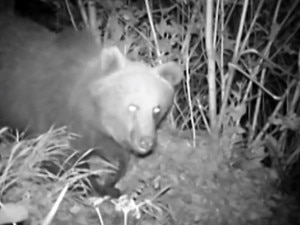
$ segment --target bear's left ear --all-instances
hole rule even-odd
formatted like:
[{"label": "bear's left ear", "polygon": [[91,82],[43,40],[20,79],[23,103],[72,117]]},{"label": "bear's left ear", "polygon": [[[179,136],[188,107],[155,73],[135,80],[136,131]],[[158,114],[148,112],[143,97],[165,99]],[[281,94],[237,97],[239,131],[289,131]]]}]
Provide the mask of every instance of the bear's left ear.
[{"label": "bear's left ear", "polygon": [[108,47],[103,49],[101,53],[101,66],[104,73],[107,73],[122,69],[123,68],[124,68],[127,62],[127,60],[126,58],[117,47],[113,46],[114,47]]},{"label": "bear's left ear", "polygon": [[174,62],[169,62],[157,66],[154,68],[160,76],[170,83],[173,86],[177,85],[183,78],[184,76],[183,72],[179,66]]}]

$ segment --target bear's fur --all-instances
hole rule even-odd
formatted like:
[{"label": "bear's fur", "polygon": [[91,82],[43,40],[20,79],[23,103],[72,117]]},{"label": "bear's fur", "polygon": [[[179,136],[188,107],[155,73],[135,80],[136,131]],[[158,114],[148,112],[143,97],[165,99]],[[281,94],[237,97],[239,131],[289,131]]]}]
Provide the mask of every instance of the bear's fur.
[{"label": "bear's fur", "polygon": [[117,174],[104,182],[104,184],[97,183],[97,178],[90,181],[99,194],[114,194],[106,192],[106,187],[112,188],[115,184],[125,173],[130,157],[129,151],[133,151],[139,155],[148,154],[153,148],[155,144],[157,127],[170,108],[173,104],[174,86],[181,81],[183,74],[177,65],[171,62],[152,68],[140,62],[129,61],[116,47],[106,47],[100,48],[88,32],[81,32],[69,31],[56,35],[31,22],[5,15],[0,17],[0,126],[7,126],[35,134],[46,132],[53,125],[58,127],[66,125],[72,133],[76,133],[81,136],[71,143],[74,148],[80,149],[84,152],[91,148],[95,149],[90,157],[91,160],[100,157],[113,162],[117,162],[119,170]]}]

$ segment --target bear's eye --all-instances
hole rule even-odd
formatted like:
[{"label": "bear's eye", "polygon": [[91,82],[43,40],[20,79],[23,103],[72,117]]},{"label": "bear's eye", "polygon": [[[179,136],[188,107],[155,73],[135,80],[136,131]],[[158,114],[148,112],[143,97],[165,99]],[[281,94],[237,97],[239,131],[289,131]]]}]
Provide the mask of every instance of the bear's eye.
[{"label": "bear's eye", "polygon": [[160,112],[161,111],[160,106],[158,106],[153,109],[153,113],[154,115],[158,115]]},{"label": "bear's eye", "polygon": [[135,105],[129,105],[128,110],[131,112],[136,112],[138,109],[139,108]]}]

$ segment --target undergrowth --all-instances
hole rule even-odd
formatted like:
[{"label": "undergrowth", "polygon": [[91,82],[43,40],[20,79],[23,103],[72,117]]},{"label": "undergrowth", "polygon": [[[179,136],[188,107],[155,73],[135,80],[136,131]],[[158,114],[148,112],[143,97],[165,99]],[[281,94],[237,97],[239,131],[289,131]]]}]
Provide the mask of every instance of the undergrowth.
[{"label": "undergrowth", "polygon": [[[131,195],[124,195],[117,199],[112,199],[108,197],[84,197],[90,195],[87,177],[93,174],[99,175],[111,172],[107,167],[107,162],[103,162],[103,167],[97,170],[93,170],[80,168],[80,164],[84,162],[84,155],[90,153],[87,151],[83,156],[78,156],[78,152],[69,148],[69,140],[76,137],[68,133],[64,127],[59,129],[52,129],[36,138],[21,140],[15,139],[11,146],[4,143],[1,147],[2,159],[0,181],[0,195],[5,204],[1,203],[0,216],[0,224],[15,223],[22,221],[30,220],[32,224],[38,224],[47,225],[51,223],[61,204],[64,199],[79,199],[83,202],[96,210],[101,225],[105,224],[102,217],[101,210],[101,205],[107,202],[111,203],[117,212],[122,212],[123,216],[123,224],[127,224],[129,214],[139,220],[144,212],[153,216],[160,217],[168,213],[168,209],[156,200],[167,190],[164,189],[149,198],[137,198],[134,193]],[[47,197],[44,199],[34,199],[37,193],[31,193],[32,202],[28,196],[24,197],[24,191],[28,188],[34,190],[34,185],[40,185],[47,190]],[[49,209],[47,217],[29,218],[33,210],[31,204],[36,204],[35,200],[39,201],[45,208],[45,210]],[[60,172],[54,174],[49,171],[45,162],[50,162],[61,168]],[[7,129],[1,129],[1,140],[5,142]],[[21,192],[21,197],[19,201],[16,201],[19,192]],[[6,197],[12,195],[13,198]],[[50,208],[48,204],[53,205]]]}]

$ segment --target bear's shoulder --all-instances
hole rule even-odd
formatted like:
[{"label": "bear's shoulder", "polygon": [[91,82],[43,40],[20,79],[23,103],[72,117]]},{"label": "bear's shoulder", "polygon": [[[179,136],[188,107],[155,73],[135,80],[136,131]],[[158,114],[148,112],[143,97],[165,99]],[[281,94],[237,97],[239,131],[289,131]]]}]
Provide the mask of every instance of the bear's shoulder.
[{"label": "bear's shoulder", "polygon": [[74,58],[74,60],[88,60],[92,58],[98,57],[100,50],[101,52],[101,47],[96,41],[91,32],[87,30],[75,31],[75,30],[71,28],[66,28],[62,33],[58,34],[55,40],[54,41],[54,45],[58,50],[62,54],[64,54],[64,57]]}]

